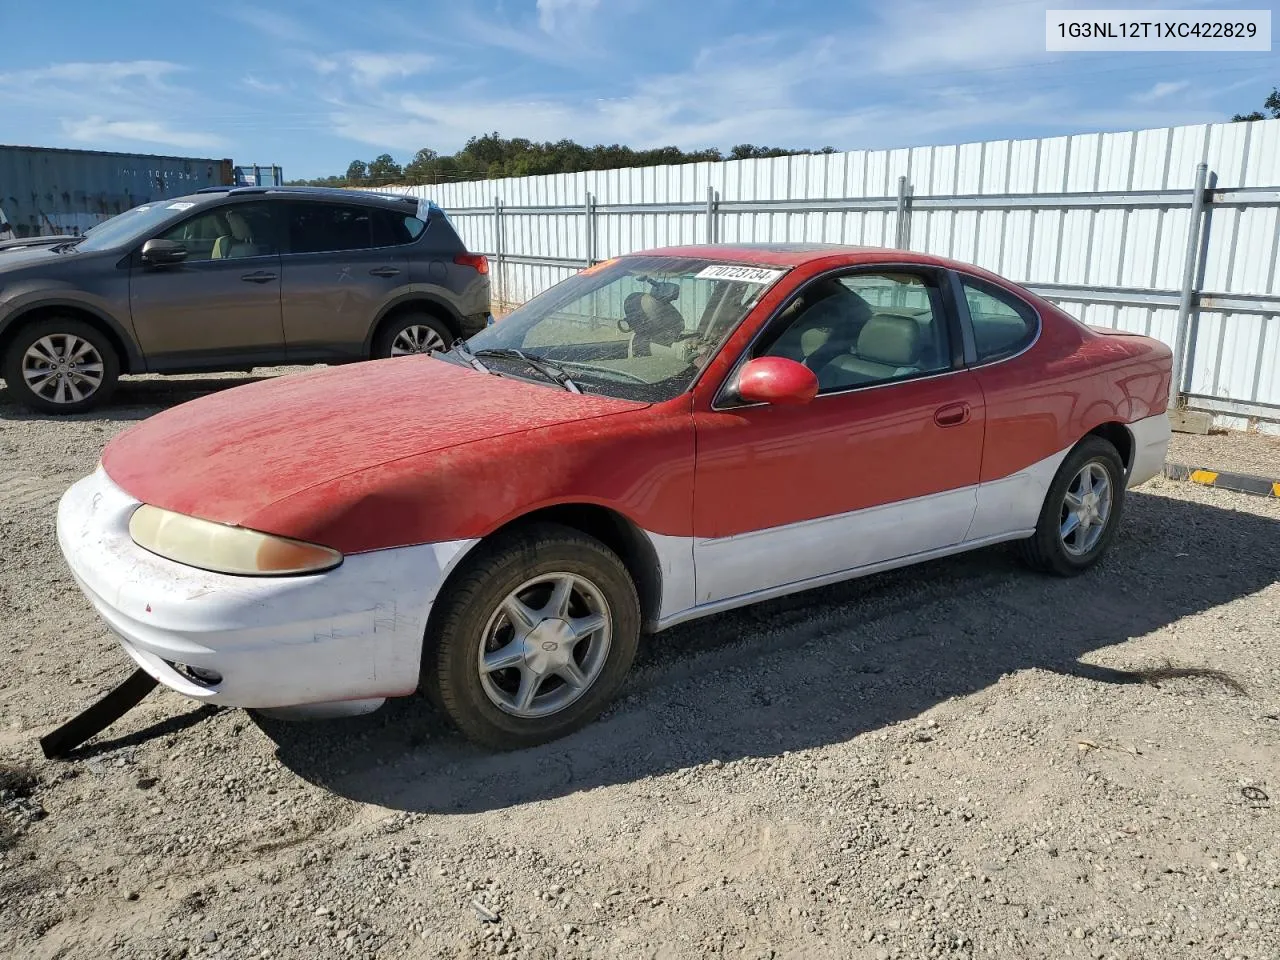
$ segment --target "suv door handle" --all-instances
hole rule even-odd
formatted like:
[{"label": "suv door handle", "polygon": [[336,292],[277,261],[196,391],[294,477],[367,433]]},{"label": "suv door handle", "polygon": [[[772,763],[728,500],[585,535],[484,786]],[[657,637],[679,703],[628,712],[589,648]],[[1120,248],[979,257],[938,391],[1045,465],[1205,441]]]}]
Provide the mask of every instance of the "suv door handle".
[{"label": "suv door handle", "polygon": [[399,269],[390,267],[380,267],[369,270],[369,273],[374,276],[386,278],[394,277],[401,272]]},{"label": "suv door handle", "polygon": [[941,427],[959,426],[969,421],[971,409],[968,403],[961,402],[944,405],[936,410],[934,416],[935,423]]},{"label": "suv door handle", "polygon": [[257,271],[257,272],[242,275],[242,281],[258,283],[265,283],[277,279],[277,274],[266,271]]}]

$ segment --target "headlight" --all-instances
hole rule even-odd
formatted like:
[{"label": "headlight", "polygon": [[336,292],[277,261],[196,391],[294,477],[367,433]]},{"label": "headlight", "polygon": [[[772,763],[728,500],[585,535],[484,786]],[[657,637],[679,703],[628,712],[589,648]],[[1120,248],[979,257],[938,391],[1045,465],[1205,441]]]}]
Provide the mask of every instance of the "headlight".
[{"label": "headlight", "polygon": [[191,517],[144,504],[133,512],[129,525],[130,533],[135,543],[146,550],[176,562],[217,573],[247,576],[277,576],[316,573],[334,568],[343,561],[342,554],[326,547]]}]

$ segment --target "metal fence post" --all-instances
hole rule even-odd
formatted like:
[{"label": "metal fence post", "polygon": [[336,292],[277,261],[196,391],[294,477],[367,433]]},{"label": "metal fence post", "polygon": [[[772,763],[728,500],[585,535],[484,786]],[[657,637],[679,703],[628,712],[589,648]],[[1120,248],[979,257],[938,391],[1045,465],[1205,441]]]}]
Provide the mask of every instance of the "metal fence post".
[{"label": "metal fence post", "polygon": [[715,188],[709,185],[706,210],[707,221],[706,234],[706,242],[709,244],[715,244],[717,235],[716,220],[718,203]]},{"label": "metal fence post", "polygon": [[494,288],[492,296],[498,303],[500,307],[506,305],[503,297],[505,286],[503,275],[502,200],[495,195],[493,204],[494,218],[494,267],[492,284]]},{"label": "metal fence post", "polygon": [[898,187],[896,207],[895,238],[895,247],[904,250],[909,248],[910,236],[909,218],[910,212],[909,205],[910,189],[907,176],[903,175],[898,178]]},{"label": "metal fence post", "polygon": [[589,268],[595,264],[596,255],[595,217],[594,213],[595,201],[592,193],[588,192],[585,195],[584,215],[585,219],[584,232],[585,267]]},{"label": "metal fence post", "polygon": [[1188,228],[1186,250],[1175,337],[1172,347],[1173,365],[1169,403],[1170,408],[1177,407],[1181,400],[1186,372],[1187,342],[1192,309],[1196,299],[1197,260],[1201,249],[1201,228],[1205,205],[1205,197],[1208,168],[1206,163],[1201,163],[1197,166]]}]

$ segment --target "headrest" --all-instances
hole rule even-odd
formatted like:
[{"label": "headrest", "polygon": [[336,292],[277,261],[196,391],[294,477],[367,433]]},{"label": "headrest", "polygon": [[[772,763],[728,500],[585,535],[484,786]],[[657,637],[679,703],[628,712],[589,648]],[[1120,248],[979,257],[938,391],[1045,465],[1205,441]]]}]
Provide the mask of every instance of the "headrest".
[{"label": "headrest", "polygon": [[225,216],[232,235],[235,239],[245,241],[250,240],[252,236],[251,230],[247,220],[238,211],[227,211]]},{"label": "headrest", "polygon": [[857,355],[863,359],[894,366],[911,366],[916,363],[920,352],[922,338],[919,325],[911,318],[877,313],[869,319],[860,333],[857,344]]}]

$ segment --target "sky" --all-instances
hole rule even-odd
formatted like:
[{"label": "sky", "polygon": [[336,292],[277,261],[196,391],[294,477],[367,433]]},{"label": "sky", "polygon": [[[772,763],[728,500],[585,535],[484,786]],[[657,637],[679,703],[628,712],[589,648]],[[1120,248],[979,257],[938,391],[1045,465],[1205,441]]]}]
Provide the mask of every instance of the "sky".
[{"label": "sky", "polygon": [[[388,153],[404,163],[422,146],[451,154],[477,134],[650,147],[672,144],[687,149],[753,144],[791,147],[882,148],[1203,123],[1254,110],[1280,81],[1275,53],[1046,53],[1045,10],[1108,4],[1006,0],[403,0],[190,3],[0,0],[0,143],[222,158],[282,166],[288,179],[344,172],[350,160]],[[1238,8],[1263,4],[1126,0],[1123,8]]]}]

